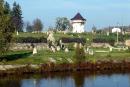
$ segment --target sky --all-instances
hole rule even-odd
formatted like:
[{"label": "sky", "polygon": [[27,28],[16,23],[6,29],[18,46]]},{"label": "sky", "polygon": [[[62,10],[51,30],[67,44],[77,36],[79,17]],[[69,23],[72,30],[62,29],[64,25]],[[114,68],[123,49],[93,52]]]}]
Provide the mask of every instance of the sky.
[{"label": "sky", "polygon": [[85,30],[89,32],[94,24],[97,28],[101,28],[109,26],[123,25],[130,25],[130,0],[7,0],[5,1],[9,2],[11,6],[12,5],[14,1],[15,1],[20,4],[23,12],[23,19],[26,23],[27,21],[32,22],[34,19],[39,18],[40,18],[44,24],[45,28],[49,27],[50,26],[54,26],[57,17],[66,17],[69,19],[73,18],[78,12],[85,18],[86,18],[87,22],[86,21]]}]

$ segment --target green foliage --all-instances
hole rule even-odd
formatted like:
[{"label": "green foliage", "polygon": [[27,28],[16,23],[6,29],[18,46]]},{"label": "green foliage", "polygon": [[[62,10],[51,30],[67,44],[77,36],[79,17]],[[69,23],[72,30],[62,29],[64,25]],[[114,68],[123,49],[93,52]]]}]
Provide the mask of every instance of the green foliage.
[{"label": "green foliage", "polygon": [[85,44],[86,42],[85,38],[69,38],[71,37],[67,38],[61,37],[62,42],[65,43],[80,43]]},{"label": "green foliage", "polygon": [[5,2],[4,6],[5,10],[5,13],[10,15],[11,14],[11,10],[10,6],[8,2]]},{"label": "green foliage", "polygon": [[7,9],[9,10],[6,9],[10,7],[9,6],[7,3],[5,5],[4,2],[5,1],[1,0],[0,3],[0,57],[1,57],[7,52],[9,45],[9,44],[12,40],[14,28],[11,23],[11,17],[9,11],[11,10]]},{"label": "green foliage", "polygon": [[[7,60],[8,61],[4,63],[7,64],[29,64],[27,63],[36,64],[41,64],[48,63],[46,62],[50,59],[48,58],[52,58],[56,60],[56,64],[61,63],[59,64],[64,63],[68,63],[68,59],[67,61],[68,58],[72,60],[74,62],[76,61],[77,63],[76,59],[77,58],[73,56],[76,55],[75,52],[76,54],[75,50],[72,50],[67,53],[66,53],[63,51],[59,51],[54,53],[48,50],[40,50],[39,49],[38,54],[34,55],[31,55],[31,52],[33,51],[28,51],[22,50],[24,51],[9,51],[6,56]],[[104,60],[115,60],[120,61],[126,59],[128,59],[129,61],[130,57],[130,53],[125,51],[122,51],[120,52],[116,50],[116,51],[109,53],[96,53],[92,56],[93,55],[87,55],[87,56],[86,60],[89,61],[94,61],[94,62],[99,60],[103,61]],[[80,62],[80,59],[79,60]]]},{"label": "green foliage", "polygon": [[3,57],[2,56],[0,60],[2,60],[0,61],[7,60],[4,62],[16,60],[22,58],[30,56],[32,53],[31,51],[16,51],[18,52],[13,53],[15,52],[9,52],[5,55]]},{"label": "green foliage", "polygon": [[72,27],[69,21],[66,17],[58,17],[56,20],[56,25],[55,26],[57,30],[63,31],[68,29],[68,30],[72,29]]},{"label": "green foliage", "polygon": [[130,39],[130,34],[124,34],[126,35],[122,35],[122,36],[124,39],[125,40]]},{"label": "green foliage", "polygon": [[24,32],[20,32],[19,35],[14,34],[14,37],[35,37],[33,38],[37,37],[36,38],[42,37],[46,37],[48,36],[44,33],[36,33]]},{"label": "green foliage", "polygon": [[115,41],[113,38],[107,38],[101,37],[103,38],[97,38],[93,39],[93,42],[96,43],[108,43],[113,46]]},{"label": "green foliage", "polygon": [[[108,43],[113,46],[116,41],[117,37],[117,35],[116,34],[112,34],[112,32],[109,36],[105,35],[101,34],[103,35],[96,35],[96,36],[93,40],[93,42],[98,43]],[[124,41],[124,39],[122,35],[120,33],[119,37],[119,41]]]},{"label": "green foliage", "polygon": [[15,42],[18,43],[47,43],[47,39],[43,37],[15,37]]},{"label": "green foliage", "polygon": [[13,18],[11,18],[14,28],[15,26],[15,31],[17,31],[22,32],[23,30],[23,22],[22,17],[23,19],[22,14],[21,6],[15,2],[14,2],[12,11],[11,12],[11,17]]},{"label": "green foliage", "polygon": [[85,61],[85,56],[86,58],[85,54],[84,49],[79,47],[79,43],[76,48],[74,57],[76,62],[79,63]]}]

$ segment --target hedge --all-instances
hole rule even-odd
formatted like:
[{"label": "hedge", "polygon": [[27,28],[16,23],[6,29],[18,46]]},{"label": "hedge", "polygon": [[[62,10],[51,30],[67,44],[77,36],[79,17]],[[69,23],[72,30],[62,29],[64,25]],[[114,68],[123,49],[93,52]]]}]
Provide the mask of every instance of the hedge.
[{"label": "hedge", "polygon": [[78,43],[86,43],[86,39],[84,38],[61,38],[62,42],[65,43],[75,43],[73,42]]},{"label": "hedge", "polygon": [[47,38],[41,37],[17,37],[16,39],[15,37],[15,42],[18,43],[47,43]]}]

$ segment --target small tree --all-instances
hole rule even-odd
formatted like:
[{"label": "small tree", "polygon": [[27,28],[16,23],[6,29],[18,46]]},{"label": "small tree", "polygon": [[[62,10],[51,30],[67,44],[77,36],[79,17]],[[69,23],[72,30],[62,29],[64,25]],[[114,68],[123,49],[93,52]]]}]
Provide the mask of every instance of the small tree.
[{"label": "small tree", "polygon": [[84,61],[86,56],[85,55],[84,49],[82,48],[80,48],[79,44],[78,44],[75,51],[75,56],[74,57],[77,63],[80,63]]},{"label": "small tree", "polygon": [[41,32],[43,28],[43,25],[40,19],[36,18],[38,19],[35,19],[33,23],[33,27],[34,31],[39,32]]}]

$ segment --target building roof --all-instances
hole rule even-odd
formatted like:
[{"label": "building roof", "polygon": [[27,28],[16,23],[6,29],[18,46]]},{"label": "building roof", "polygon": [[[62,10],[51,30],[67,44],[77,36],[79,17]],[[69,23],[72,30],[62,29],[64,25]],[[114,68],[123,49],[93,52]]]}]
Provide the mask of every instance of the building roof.
[{"label": "building roof", "polygon": [[78,13],[70,20],[82,20],[86,21],[86,19],[82,17],[80,13]]}]

